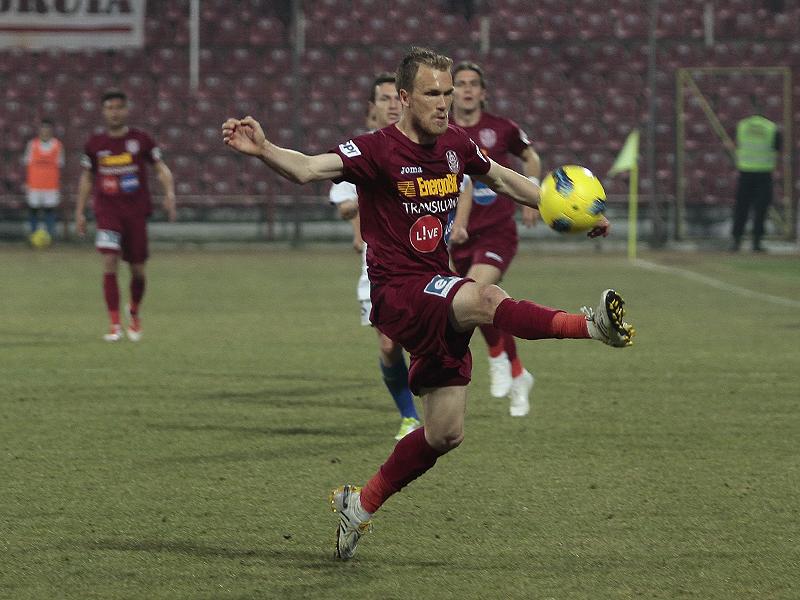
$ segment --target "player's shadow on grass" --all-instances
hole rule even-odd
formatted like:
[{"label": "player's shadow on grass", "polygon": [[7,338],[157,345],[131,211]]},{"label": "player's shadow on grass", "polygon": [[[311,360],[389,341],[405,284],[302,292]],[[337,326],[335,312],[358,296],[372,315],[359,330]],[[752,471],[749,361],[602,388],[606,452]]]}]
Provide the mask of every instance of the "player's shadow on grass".
[{"label": "player's shadow on grass", "polygon": [[0,330],[0,337],[3,347],[45,347],[75,345],[83,342],[67,332],[61,333],[57,331],[49,331],[45,332],[9,330]]},{"label": "player's shadow on grass", "polygon": [[[225,390],[207,393],[199,396],[196,400],[250,404],[278,408],[322,408],[327,410],[339,408],[386,412],[389,401],[383,402],[374,400],[386,391],[380,389],[375,382],[370,382],[370,386],[359,384],[341,384],[337,385],[329,383],[323,386],[307,387],[294,385],[290,386],[278,386],[252,391],[229,391]],[[372,385],[376,386],[373,391]]]},{"label": "player's shadow on grass", "polygon": [[167,431],[183,431],[192,432],[221,431],[242,434],[277,436],[309,436],[338,437],[344,434],[348,436],[372,436],[371,432],[366,431],[362,428],[354,427],[349,429],[341,427],[278,427],[244,426],[209,424],[196,425],[186,424],[153,423],[146,426],[151,429]]},{"label": "player's shadow on grass", "polygon": [[[333,549],[327,550],[312,548],[294,548],[285,546],[276,540],[271,548],[266,542],[263,547],[253,548],[232,547],[221,545],[209,545],[187,540],[168,540],[146,539],[142,540],[120,539],[103,539],[86,544],[89,550],[129,552],[139,552],[151,554],[164,553],[186,555],[201,558],[216,558],[243,561],[266,561],[269,566],[279,565],[284,568],[297,569],[314,569],[322,571],[340,570],[351,565],[361,563],[363,567],[369,562],[361,559],[355,563],[343,563],[332,558]],[[404,560],[399,557],[393,557],[393,565],[432,568],[441,568],[450,565],[445,561],[438,561],[415,557]]]}]

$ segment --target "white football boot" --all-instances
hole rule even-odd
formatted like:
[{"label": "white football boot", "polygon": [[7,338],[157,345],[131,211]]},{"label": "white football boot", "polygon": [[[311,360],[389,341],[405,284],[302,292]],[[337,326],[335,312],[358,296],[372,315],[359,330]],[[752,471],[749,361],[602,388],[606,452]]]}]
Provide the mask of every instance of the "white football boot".
[{"label": "white football boot", "polygon": [[634,328],[624,321],[624,299],[612,289],[607,289],[602,293],[600,302],[595,310],[585,306],[580,309],[586,316],[588,330],[591,338],[599,340],[608,345],[615,347],[624,347],[632,345],[632,339],[636,333]]},{"label": "white football boot", "polygon": [[521,374],[513,379],[509,395],[510,399],[509,412],[512,417],[523,417],[529,414],[530,408],[529,396],[535,382],[534,376],[528,370],[524,370]]},{"label": "white football boot", "polygon": [[117,324],[111,326],[109,332],[103,335],[103,340],[109,342],[115,342],[123,340],[123,333],[121,325]]},{"label": "white football boot", "polygon": [[331,492],[330,499],[332,512],[339,513],[339,525],[337,529],[334,558],[349,560],[354,556],[360,537],[364,534],[372,530],[371,515],[362,508],[360,501],[360,487],[347,484],[337,488]]},{"label": "white football boot", "polygon": [[134,316],[131,311],[130,305],[126,305],[126,314],[129,321],[129,325],[126,331],[128,339],[134,342],[140,341],[143,335],[143,331],[140,318],[139,319],[138,313]]},{"label": "white football boot", "polygon": [[490,392],[493,397],[500,398],[507,396],[512,388],[511,364],[505,351],[496,357],[488,356],[489,366]]}]

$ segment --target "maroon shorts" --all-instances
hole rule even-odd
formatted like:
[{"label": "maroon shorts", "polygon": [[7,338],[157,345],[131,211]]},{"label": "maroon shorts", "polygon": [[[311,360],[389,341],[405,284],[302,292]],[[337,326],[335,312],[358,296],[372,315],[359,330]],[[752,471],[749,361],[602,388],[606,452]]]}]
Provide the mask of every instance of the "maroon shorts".
[{"label": "maroon shorts", "polygon": [[472,359],[469,349],[472,330],[463,333],[455,331],[449,317],[452,301],[458,289],[470,280],[447,273],[442,275],[430,274],[397,278],[393,283],[372,287],[372,305],[371,320],[378,330],[406,349],[410,355],[409,386],[414,395],[420,395],[420,389],[467,385],[471,378]]},{"label": "maroon shorts", "polygon": [[470,239],[464,244],[451,246],[450,253],[456,272],[464,276],[473,264],[487,264],[497,267],[504,274],[517,252],[518,246],[518,238],[516,224],[512,219],[504,224],[470,235]]},{"label": "maroon shorts", "polygon": [[142,214],[108,213],[96,214],[96,226],[97,230],[95,246],[99,252],[121,254],[123,260],[134,264],[143,263],[148,259],[147,216]]}]

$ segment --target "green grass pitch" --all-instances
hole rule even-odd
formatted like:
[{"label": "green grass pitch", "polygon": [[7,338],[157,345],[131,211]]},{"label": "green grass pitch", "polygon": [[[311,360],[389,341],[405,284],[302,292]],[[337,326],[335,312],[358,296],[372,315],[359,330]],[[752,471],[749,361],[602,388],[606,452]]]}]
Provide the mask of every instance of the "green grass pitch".
[{"label": "green grass pitch", "polygon": [[519,342],[521,357],[537,377],[530,418],[510,419],[506,401],[489,398],[483,340],[474,338],[475,365],[464,444],[383,507],[353,562],[332,561],[335,520],[327,505],[328,489],[343,482],[363,483],[390,452],[399,418],[378,376],[375,334],[359,326],[355,293],[358,257],[343,246],[292,251],[267,247],[206,251],[154,249],[143,313],[146,338],[140,343],[106,344],[99,259],[88,246],[36,252],[9,245],[0,251],[0,598],[11,599],[397,599],[800,598],[800,262],[797,257],[654,254],[646,258],[796,303],[783,305],[632,265],[616,253],[597,254],[587,242],[587,253],[561,256],[523,247],[504,285],[514,295],[574,311],[611,285],[622,291],[638,335],[633,348],[621,350],[582,341]]}]

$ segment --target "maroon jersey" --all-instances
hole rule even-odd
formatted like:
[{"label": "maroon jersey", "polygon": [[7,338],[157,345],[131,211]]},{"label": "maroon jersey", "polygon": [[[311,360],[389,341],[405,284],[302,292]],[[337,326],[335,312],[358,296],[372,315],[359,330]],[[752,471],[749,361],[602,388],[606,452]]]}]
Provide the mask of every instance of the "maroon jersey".
[{"label": "maroon jersey", "polygon": [[464,130],[452,125],[432,145],[421,145],[409,140],[394,124],[383,129],[354,138],[332,150],[341,157],[344,165],[342,177],[335,181],[345,180],[357,185],[362,236],[367,245],[367,258],[369,277],[373,285],[380,285],[397,276],[450,273],[446,244],[464,173],[482,175],[489,170],[490,164]]},{"label": "maroon jersey", "polygon": [[95,214],[109,212],[149,215],[152,209],[148,186],[146,163],[152,164],[161,160],[161,152],[149,135],[138,129],[130,128],[123,137],[112,137],[105,133],[91,135],[84,148],[84,154],[81,158],[81,165],[91,171],[94,177],[93,188],[93,207]]},{"label": "maroon jersey", "polygon": [[[530,144],[525,133],[513,121],[499,117],[483,111],[477,125],[463,128],[467,133],[479,146],[484,153],[496,162],[507,167],[511,167],[510,153],[519,157]],[[479,233],[514,218],[516,203],[507,196],[497,194],[481,182],[473,181],[474,187],[472,208],[468,228],[469,234]]]}]

